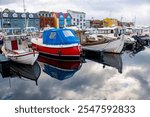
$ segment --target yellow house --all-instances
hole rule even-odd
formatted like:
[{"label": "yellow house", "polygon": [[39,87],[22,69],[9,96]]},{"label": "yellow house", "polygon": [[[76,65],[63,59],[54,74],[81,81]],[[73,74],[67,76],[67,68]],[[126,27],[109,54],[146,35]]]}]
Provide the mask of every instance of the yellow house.
[{"label": "yellow house", "polygon": [[118,21],[119,20],[110,18],[106,18],[102,20],[103,23],[103,27],[107,27],[118,26]]}]

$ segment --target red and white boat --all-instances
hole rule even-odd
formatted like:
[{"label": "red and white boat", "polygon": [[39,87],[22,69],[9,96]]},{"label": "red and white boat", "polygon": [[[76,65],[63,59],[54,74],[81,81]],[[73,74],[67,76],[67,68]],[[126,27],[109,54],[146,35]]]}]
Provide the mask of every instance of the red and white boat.
[{"label": "red and white boat", "polygon": [[80,56],[80,44],[79,40],[75,34],[73,30],[69,29],[47,29],[46,31],[45,29],[41,36],[37,38],[33,38],[31,39],[32,47],[36,50],[43,54],[51,56],[54,56],[60,58],[79,58]]},{"label": "red and white boat", "polygon": [[3,55],[4,53],[6,57],[11,59],[13,61],[20,63],[26,64],[33,65],[36,60],[37,60],[39,53],[40,52],[35,51],[30,48],[28,48],[27,40],[25,35],[7,35],[9,36],[5,36],[4,45],[3,43],[2,49]]}]

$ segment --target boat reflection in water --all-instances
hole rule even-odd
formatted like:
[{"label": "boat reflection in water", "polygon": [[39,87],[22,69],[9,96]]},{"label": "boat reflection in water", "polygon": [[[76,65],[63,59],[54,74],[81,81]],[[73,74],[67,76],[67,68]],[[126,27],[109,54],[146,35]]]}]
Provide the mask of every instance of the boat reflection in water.
[{"label": "boat reflection in water", "polygon": [[85,49],[84,54],[84,58],[87,59],[97,62],[103,64],[103,68],[105,68],[105,66],[109,66],[113,67],[117,69],[119,73],[122,73],[122,68],[123,64],[121,56],[121,54],[116,54],[108,53],[104,53],[96,51],[86,51]]},{"label": "boat reflection in water", "polygon": [[44,72],[53,78],[60,80],[64,80],[70,78],[81,68],[82,64],[81,64],[80,60],[67,60],[69,59],[65,60],[61,60],[48,57],[41,55],[40,55],[38,59],[38,61],[43,63],[43,72]]},{"label": "boat reflection in water", "polygon": [[36,86],[38,84],[37,81],[41,73],[41,69],[39,64],[37,63],[39,62],[35,62],[33,66],[24,64],[17,63],[15,62],[11,62],[8,70],[9,77],[7,76],[5,77],[5,75],[3,75],[3,78],[11,78],[15,78],[16,76],[22,79],[25,79],[23,78],[27,79],[32,80],[36,82]]}]

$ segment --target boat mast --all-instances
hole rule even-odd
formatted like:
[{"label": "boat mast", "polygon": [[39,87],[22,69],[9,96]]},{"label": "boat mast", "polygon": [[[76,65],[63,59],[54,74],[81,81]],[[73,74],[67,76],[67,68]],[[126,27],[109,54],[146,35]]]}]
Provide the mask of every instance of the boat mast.
[{"label": "boat mast", "polygon": [[1,12],[0,10],[1,14],[1,28],[3,31],[3,13],[2,8],[0,8]]},{"label": "boat mast", "polygon": [[25,4],[25,0],[23,0],[23,8],[25,16],[25,19],[24,28],[26,28],[26,11]]}]

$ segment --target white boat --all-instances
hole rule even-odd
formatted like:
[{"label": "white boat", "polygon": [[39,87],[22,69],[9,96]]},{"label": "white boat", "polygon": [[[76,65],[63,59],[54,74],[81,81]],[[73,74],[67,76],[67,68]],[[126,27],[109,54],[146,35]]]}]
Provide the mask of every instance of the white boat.
[{"label": "white boat", "polygon": [[7,35],[9,36],[5,36],[4,45],[3,43],[2,50],[3,54],[8,58],[9,58],[13,61],[20,63],[25,64],[33,65],[36,60],[37,60],[39,53],[36,51],[35,51],[28,47],[26,36],[27,35]]},{"label": "white boat", "polygon": [[83,49],[93,50],[97,51],[101,51],[113,53],[121,53],[122,50],[124,45],[124,40],[123,35],[121,36],[117,39],[108,39],[105,37],[107,39],[100,39],[97,41],[98,40],[94,41],[91,41],[83,43],[82,46]]}]

